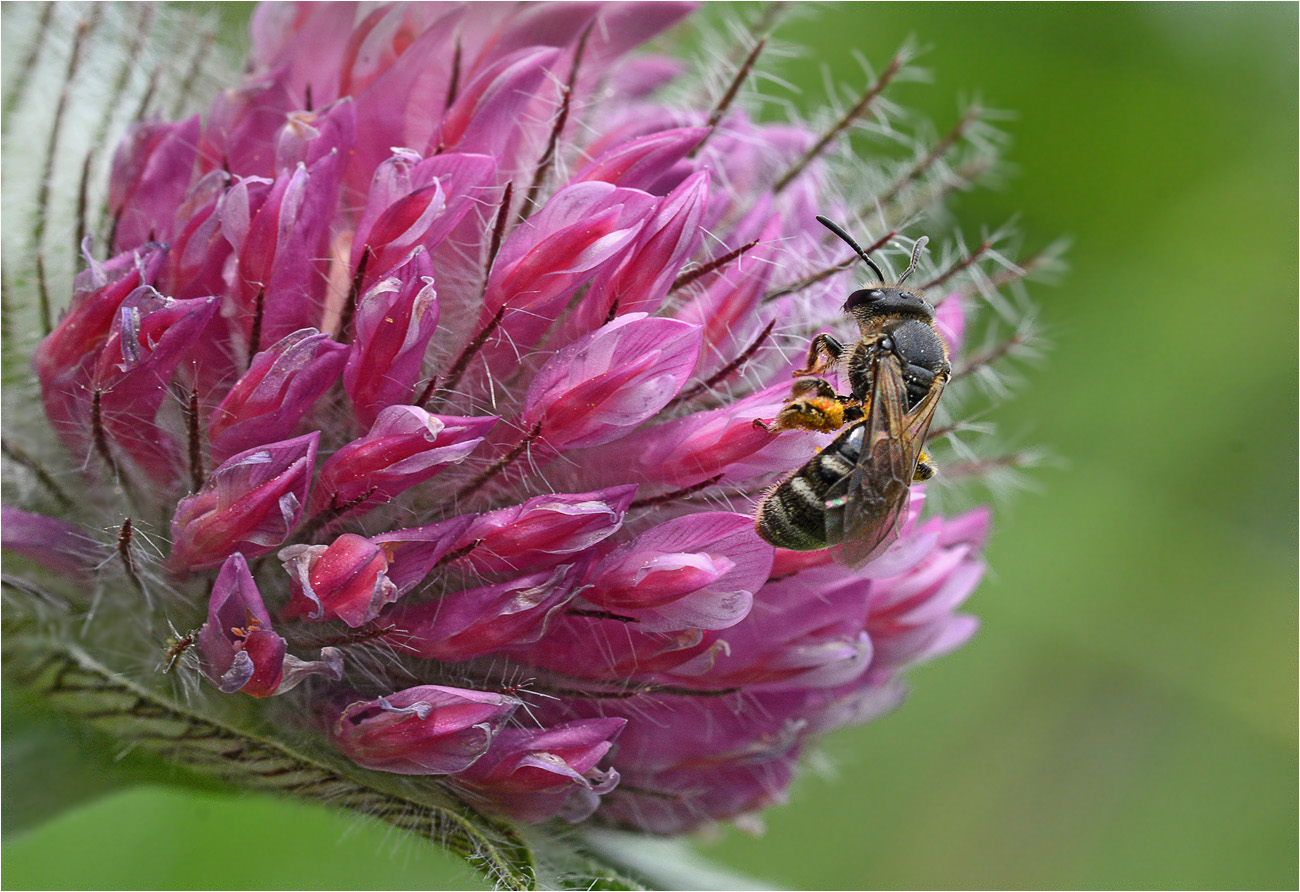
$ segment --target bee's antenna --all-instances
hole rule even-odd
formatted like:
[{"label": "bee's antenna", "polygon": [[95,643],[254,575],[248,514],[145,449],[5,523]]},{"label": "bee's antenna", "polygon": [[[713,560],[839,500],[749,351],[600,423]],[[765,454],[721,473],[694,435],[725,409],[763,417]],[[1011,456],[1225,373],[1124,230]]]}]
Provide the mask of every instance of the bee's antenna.
[{"label": "bee's antenna", "polygon": [[869,266],[883,284],[884,277],[878,266],[874,263],[852,237],[837,224],[826,217],[818,214],[816,220],[853,248],[860,258]]},{"label": "bee's antenna", "polygon": [[920,252],[929,241],[928,236],[923,236],[916,241],[913,249],[909,265],[898,280],[897,284],[902,285],[905,280],[915,269]]}]

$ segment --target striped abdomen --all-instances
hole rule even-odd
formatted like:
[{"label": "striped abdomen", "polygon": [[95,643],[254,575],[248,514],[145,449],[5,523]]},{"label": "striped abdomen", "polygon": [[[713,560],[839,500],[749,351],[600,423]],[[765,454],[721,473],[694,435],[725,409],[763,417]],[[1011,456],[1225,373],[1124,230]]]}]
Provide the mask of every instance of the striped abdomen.
[{"label": "striped abdomen", "polygon": [[852,426],[798,470],[781,482],[761,502],[756,513],[756,530],[765,540],[778,547],[802,551],[828,548],[826,528],[827,497],[832,487],[853,472],[860,454],[866,425],[864,420]]}]

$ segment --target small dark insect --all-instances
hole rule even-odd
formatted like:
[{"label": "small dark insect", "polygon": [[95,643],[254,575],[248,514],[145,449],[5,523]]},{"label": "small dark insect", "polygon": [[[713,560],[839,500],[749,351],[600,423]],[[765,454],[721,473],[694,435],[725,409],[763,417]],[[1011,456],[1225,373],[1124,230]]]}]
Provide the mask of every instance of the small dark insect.
[{"label": "small dark insect", "polygon": [[188,633],[181,635],[173,630],[173,636],[168,642],[163,659],[158,668],[162,674],[169,674],[183,656],[197,641],[198,628]]},{"label": "small dark insect", "polygon": [[[895,285],[885,285],[882,272],[842,228],[820,215],[816,219],[853,248],[881,282],[852,292],[843,307],[857,322],[862,338],[847,347],[829,334],[818,334],[810,344],[805,368],[794,373],[804,377],[793,386],[791,397],[770,426],[755,422],[770,430],[804,429],[826,431],[849,425],[834,441],[772,489],[758,505],[755,522],[758,533],[771,544],[792,550],[817,550],[840,544],[842,563],[856,567],[874,558],[897,537],[898,522],[908,506],[911,482],[931,478],[935,470],[923,448],[941,393],[951,373],[947,347],[934,326],[934,308],[919,293],[903,287],[928,239],[917,240],[909,265]],[[851,393],[841,396],[820,376],[843,362]]]}]

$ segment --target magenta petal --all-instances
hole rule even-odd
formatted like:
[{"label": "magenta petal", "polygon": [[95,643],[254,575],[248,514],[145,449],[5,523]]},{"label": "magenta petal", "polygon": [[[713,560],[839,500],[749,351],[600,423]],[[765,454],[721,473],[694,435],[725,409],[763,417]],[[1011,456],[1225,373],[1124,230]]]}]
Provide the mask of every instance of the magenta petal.
[{"label": "magenta petal", "polygon": [[291,619],[300,617],[317,621],[338,618],[355,629],[374,619],[383,607],[398,598],[397,586],[387,577],[388,555],[380,546],[360,535],[344,534],[329,545],[292,545],[280,550],[278,556],[292,580],[290,599],[284,610],[284,616]]},{"label": "magenta petal", "polygon": [[778,215],[765,216],[761,206],[750,213],[765,224],[756,237],[757,244],[732,264],[707,280],[706,290],[679,313],[678,318],[704,325],[705,351],[720,357],[734,356],[752,342],[765,323],[759,309],[771,276],[777,268],[782,221]]},{"label": "magenta petal", "polygon": [[625,718],[579,720],[539,730],[507,728],[499,732],[486,754],[454,779],[457,785],[472,792],[489,797],[489,810],[507,815],[518,820],[540,822],[558,816],[571,820],[582,820],[599,804],[599,797],[618,785],[617,771],[600,771],[596,766],[609,751],[613,740],[627,723]]},{"label": "magenta petal", "polygon": [[991,524],[991,510],[987,507],[980,507],[964,514],[946,520],[940,539],[940,544],[949,545],[965,542],[976,548],[982,548],[986,542]]},{"label": "magenta petal", "polygon": [[846,683],[864,674],[873,660],[873,639],[866,634],[873,584],[838,565],[806,570],[794,576],[767,584],[757,595],[750,614],[743,621],[719,633],[727,648],[727,657],[715,664],[700,660],[677,667],[673,672],[691,685],[706,688],[746,686],[767,688],[826,687]]},{"label": "magenta petal", "polygon": [[622,785],[603,800],[601,814],[618,823],[649,833],[668,835],[687,833],[713,821],[758,811],[784,801],[798,762],[797,750],[757,763],[725,763],[682,767],[645,774],[624,771]]},{"label": "magenta petal", "polygon": [[411,402],[413,387],[420,376],[425,350],[437,326],[439,313],[430,260],[422,249],[417,249],[406,262],[393,270],[393,274],[370,289],[360,301],[354,322],[355,336],[343,375],[344,386],[353,403],[357,417],[364,425],[372,425],[385,407]]},{"label": "magenta petal", "polygon": [[443,117],[441,125],[431,141],[439,151],[501,155],[520,124],[521,112],[548,81],[548,70],[559,54],[555,49],[530,47],[506,56],[476,76],[461,92],[456,101]]},{"label": "magenta petal", "polygon": [[450,64],[429,65],[430,60],[451,60],[457,40],[465,39],[466,8],[433,4],[392,4],[374,8],[354,29],[343,57],[342,71],[334,70],[340,80],[339,90],[357,97],[360,137],[349,181],[350,188],[364,195],[366,182],[395,146],[426,147],[439,123],[439,115],[429,113],[430,108],[444,108],[451,79]]},{"label": "magenta petal", "polygon": [[147,245],[138,250],[119,255],[103,263],[92,260],[88,269],[76,276],[71,307],[51,332],[36,348],[32,363],[40,384],[45,411],[55,432],[70,453],[79,457],[88,456],[93,436],[90,424],[91,375],[99,354],[117,321],[123,303],[156,277],[167,256],[165,245]]},{"label": "magenta petal", "polygon": [[501,725],[521,703],[507,695],[429,685],[406,689],[379,699],[354,701],[340,709],[330,727],[330,737],[342,753],[363,767],[400,774],[417,775],[442,775],[465,770],[484,754]]},{"label": "magenta petal", "polygon": [[886,715],[899,707],[906,698],[907,686],[898,678],[886,677],[865,683],[861,680],[834,690],[819,692],[825,698],[819,703],[809,698],[807,734],[822,734],[841,727],[864,724]]},{"label": "magenta petal", "polygon": [[[725,473],[729,479],[744,479],[757,473],[788,469],[790,462],[778,459],[773,467],[753,466],[745,463],[756,453],[780,448],[782,440],[795,440],[791,437],[775,438],[767,432],[755,427],[754,418],[772,418],[789,396],[789,384],[782,383],[755,393],[720,408],[694,413],[628,434],[618,444],[618,453],[627,464],[609,468],[610,479],[652,479],[666,488],[688,486]],[[805,461],[816,450],[805,448]]]},{"label": "magenta petal", "polygon": [[184,196],[195,164],[201,125],[199,115],[178,123],[148,122],[135,125],[115,154],[110,180],[109,213],[115,218],[113,252],[136,248],[148,242],[170,240],[170,228],[158,229],[158,220],[171,220],[171,212]]},{"label": "magenta petal", "polygon": [[162,292],[178,299],[184,299],[225,293],[227,286],[224,276],[225,266],[232,250],[229,242],[222,237],[220,209],[224,202],[225,193],[232,186],[232,177],[227,171],[218,169],[209,172],[194,183],[176,213],[179,222],[170,242],[171,250],[157,286]]},{"label": "magenta petal", "polygon": [[464,774],[461,779],[515,793],[568,785],[573,782],[584,783],[583,776],[597,765],[627,722],[623,717],[581,720],[543,729],[506,728],[498,734],[488,755]]},{"label": "magenta petal", "polygon": [[489,284],[485,312],[493,312],[501,306],[521,307],[541,305],[567,293],[632,242],[653,205],[653,198],[645,193],[597,182],[571,184],[552,197],[540,211],[514,230],[500,249]]},{"label": "magenta petal", "polygon": [[725,556],[706,553],[656,553],[646,549],[619,556],[620,561],[597,575],[591,599],[610,607],[643,608],[658,606],[673,601],[715,582],[734,568],[735,564]]},{"label": "magenta petal", "polygon": [[0,505],[0,545],[3,549],[21,554],[52,571],[81,579],[91,574],[99,560],[100,545],[79,528],[51,517],[24,511],[9,505]]},{"label": "magenta petal", "polygon": [[[598,28],[593,21],[600,11],[600,4],[585,2],[559,2],[543,6],[525,6],[516,14],[501,19],[486,38],[482,64],[488,64],[524,49],[543,46],[561,48],[568,47],[577,41],[588,27]],[[596,36],[593,32],[588,41]]]},{"label": "magenta petal", "polygon": [[[375,274],[391,268],[399,258],[403,258],[416,246],[422,243],[422,237],[446,208],[446,198],[440,183],[435,178],[429,184],[414,188],[385,208],[366,233],[358,232],[354,244],[367,247],[374,259]],[[360,252],[354,250],[354,254],[360,257]]]},{"label": "magenta petal", "polygon": [[700,329],[671,319],[651,318],[637,312],[616,319],[557,352],[537,374],[524,399],[523,421],[530,426],[540,422],[546,444],[555,449],[577,448],[610,442],[658,412],[676,395],[695,367],[699,355]]},{"label": "magenta petal", "polygon": [[237,452],[289,437],[321,396],[337,382],[346,360],[347,348],[314,329],[308,328],[293,333],[255,356],[249,367],[214,411],[208,427],[213,458],[220,462]]},{"label": "magenta petal", "polygon": [[204,671],[223,693],[243,692],[255,697],[267,697],[276,693],[281,683],[286,645],[284,639],[272,632],[271,620],[243,555],[236,553],[226,559],[214,584],[209,604],[208,619],[197,636]]},{"label": "magenta petal", "polygon": [[955,292],[936,304],[935,325],[951,353],[959,353],[963,343],[967,313],[964,299],[961,294]]},{"label": "magenta petal", "polygon": [[877,660],[882,666],[892,669],[901,669],[936,658],[964,644],[978,628],[979,622],[976,618],[958,613],[940,622],[912,627],[901,627],[890,631],[887,637],[882,635],[877,637]]},{"label": "magenta petal", "polygon": [[488,185],[496,168],[495,159],[484,155],[462,154],[443,154],[424,159],[409,152],[398,152],[378,167],[369,192],[366,209],[354,235],[351,254],[354,275],[364,251],[369,253],[363,287],[367,288],[401,263],[418,246],[430,252],[444,240],[472,208],[482,189]]},{"label": "magenta petal", "polygon": [[737,624],[748,614],[753,595],[767,582],[775,550],[755,534],[750,516],[715,511],[681,516],[644,533],[632,542],[617,548],[601,561],[589,577],[591,586],[582,593],[583,599],[614,612],[637,619],[646,630],[667,631],[689,628],[721,629]]},{"label": "magenta petal", "polygon": [[461,537],[460,544],[475,546],[463,560],[480,572],[547,568],[569,559],[569,555],[584,551],[604,540],[619,529],[636,493],[636,485],[626,485],[585,493],[565,493],[537,496],[518,506],[507,507],[476,518]]},{"label": "magenta petal", "polygon": [[515,345],[528,345],[543,333],[565,302],[580,286],[594,278],[605,266],[617,263],[632,246],[656,203],[653,197],[637,190],[621,189],[599,181],[573,184],[557,192],[539,211],[512,231],[501,247],[490,276],[479,325],[487,326],[499,310],[503,312],[501,326]]},{"label": "magenta petal", "polygon": [[[250,64],[257,70],[278,69],[283,72],[283,80],[295,95],[301,95],[307,84],[312,85],[314,98],[319,102],[332,102],[338,92],[338,58],[351,31],[357,12],[353,4],[341,3],[320,4],[259,4],[254,9],[250,26],[252,45]],[[310,51],[302,52],[303,47],[310,47]]]},{"label": "magenta petal", "polygon": [[635,246],[617,267],[607,267],[593,284],[591,290],[575,314],[575,324],[587,329],[594,328],[611,313],[657,312],[678,277],[687,259],[697,252],[702,238],[700,225],[709,194],[709,175],[702,171],[690,176],[662,199],[654,214],[643,227]]},{"label": "magenta petal", "polygon": [[588,51],[599,64],[604,64],[653,38],[682,20],[698,7],[692,2],[663,2],[642,0],[638,2],[607,4],[602,6],[599,19],[594,29]]},{"label": "magenta petal", "polygon": [[[927,557],[938,544],[942,524],[928,523],[919,527],[908,528],[907,524],[900,524],[897,540],[881,552],[865,566],[859,568],[859,574],[876,580],[893,577],[912,569]],[[912,497],[914,502],[918,487],[913,487]]]},{"label": "magenta petal", "polygon": [[704,138],[707,128],[695,127],[663,131],[615,145],[597,157],[574,176],[573,181],[603,181],[619,186],[638,189],[654,194],[663,194],[658,187],[676,166]]},{"label": "magenta petal", "polygon": [[472,514],[420,527],[396,530],[375,536],[372,541],[383,547],[390,557],[387,576],[397,586],[399,594],[404,594],[419,584],[444,557],[462,545],[465,532],[475,520]]},{"label": "magenta petal", "polygon": [[643,630],[641,624],[580,614],[576,611],[554,617],[539,641],[509,651],[510,655],[524,663],[579,678],[598,679],[619,679],[667,671],[696,660],[711,663],[725,647],[717,644],[717,633],[691,628],[673,632],[654,632]]},{"label": "magenta petal", "polygon": [[388,501],[407,489],[432,477],[450,465],[458,463],[471,454],[499,419],[492,416],[479,417],[437,416],[415,406],[399,405],[382,409],[367,435],[342,446],[322,467],[312,499],[312,513],[347,504],[355,512]]},{"label": "magenta petal", "polygon": [[274,173],[274,139],[288,115],[302,107],[290,94],[282,77],[264,72],[260,77],[247,79],[242,85],[222,92],[215,99],[200,142],[201,165],[203,170],[225,169],[238,176],[267,176]]},{"label": "magenta petal", "polygon": [[176,574],[217,566],[236,550],[250,556],[267,553],[281,544],[300,520],[309,492],[319,431],[308,435],[236,454],[212,472],[201,491],[180,501],[171,524],[172,553],[166,565]]},{"label": "magenta petal", "polygon": [[119,254],[104,262],[89,259],[88,268],[77,275],[74,281],[71,306],[52,331],[38,346],[32,363],[44,388],[48,390],[56,378],[63,377],[82,364],[90,362],[109,335],[123,301],[142,286],[151,284],[166,260],[168,253],[166,245],[150,244],[135,250]]},{"label": "magenta petal", "polygon": [[960,546],[936,549],[924,562],[909,572],[888,580],[882,580],[872,598],[873,617],[888,617],[893,621],[914,624],[928,621],[938,615],[946,615],[961,604],[974,589],[983,573],[983,561],[971,556],[969,546]]},{"label": "magenta petal", "polygon": [[234,250],[235,261],[231,297],[246,322],[245,336],[252,337],[252,319],[261,318],[260,334],[265,342],[274,342],[299,329],[321,326],[326,276],[322,258],[327,257],[328,224],[339,194],[341,155],[333,151],[308,167],[302,164],[282,172],[268,185],[263,180],[244,180],[229,191],[220,209],[222,233]]},{"label": "magenta petal", "polygon": [[581,575],[580,568],[574,565],[564,565],[551,571],[522,576],[505,582],[448,594],[426,604],[391,609],[379,618],[379,623],[394,628],[386,637],[394,646],[424,658],[455,661],[486,654],[506,646],[527,643],[540,637],[551,614],[571,598]]},{"label": "magenta petal", "polygon": [[157,481],[165,485],[173,482],[179,468],[179,451],[173,439],[154,422],[178,367],[194,348],[199,335],[217,311],[217,298],[174,301],[145,286],[132,293],[120,306],[110,334],[99,355],[92,373],[92,389],[100,395],[99,414],[102,430],[109,443]]},{"label": "magenta petal", "polygon": [[355,101],[347,97],[321,109],[291,113],[276,140],[276,168],[280,170],[291,169],[301,163],[309,168],[333,152],[347,156],[353,151],[357,138],[357,114]]}]

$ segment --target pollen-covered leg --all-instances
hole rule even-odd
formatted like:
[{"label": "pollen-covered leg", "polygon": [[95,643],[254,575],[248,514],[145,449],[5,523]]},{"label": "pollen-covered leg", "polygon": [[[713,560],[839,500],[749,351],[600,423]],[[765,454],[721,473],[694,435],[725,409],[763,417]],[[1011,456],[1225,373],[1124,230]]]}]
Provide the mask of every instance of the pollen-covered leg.
[{"label": "pollen-covered leg", "polygon": [[769,425],[758,419],[754,421],[755,426],[773,433],[797,429],[830,432],[837,430],[848,422],[862,417],[862,412],[857,402],[848,397],[837,394],[827,381],[819,378],[805,378],[796,381],[791,390],[791,397],[778,413],[773,423]]}]

